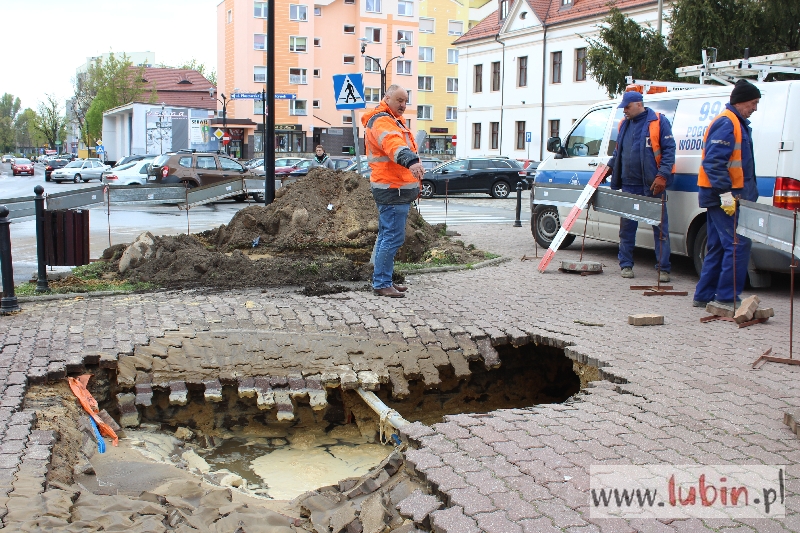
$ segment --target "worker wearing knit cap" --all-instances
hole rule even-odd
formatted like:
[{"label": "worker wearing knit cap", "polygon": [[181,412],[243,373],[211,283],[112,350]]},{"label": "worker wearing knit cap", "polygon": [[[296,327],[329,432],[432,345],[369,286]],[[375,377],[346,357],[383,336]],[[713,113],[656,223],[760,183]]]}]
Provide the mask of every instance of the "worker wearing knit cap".
[{"label": "worker wearing knit cap", "polygon": [[[758,200],[753,144],[749,118],[757,109],[761,94],[758,88],[745,80],[738,80],[730,96],[730,102],[722,113],[713,119],[705,135],[700,169],[698,176],[698,191],[699,207],[706,208],[707,250],[701,275],[695,291],[693,306],[701,307],[713,300],[725,305],[731,305],[738,300],[744,286],[749,260],[751,241],[743,236],[736,236],[734,222],[738,199],[753,201]],[[734,252],[736,264],[736,280],[733,276]],[[734,250],[733,240],[738,239]]]}]

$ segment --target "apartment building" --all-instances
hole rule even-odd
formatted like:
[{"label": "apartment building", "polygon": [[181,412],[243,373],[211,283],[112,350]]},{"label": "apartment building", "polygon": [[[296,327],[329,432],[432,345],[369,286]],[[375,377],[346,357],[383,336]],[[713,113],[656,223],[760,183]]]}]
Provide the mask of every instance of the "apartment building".
[{"label": "apartment building", "polygon": [[[459,57],[458,132],[457,153],[459,157],[494,155],[541,160],[546,155],[545,146],[547,138],[553,136],[563,137],[590,104],[609,99],[606,91],[597,84],[587,72],[587,37],[595,36],[610,7],[606,0],[500,0],[496,10],[454,42]],[[657,26],[657,0],[617,0],[615,6],[639,23]]]}]

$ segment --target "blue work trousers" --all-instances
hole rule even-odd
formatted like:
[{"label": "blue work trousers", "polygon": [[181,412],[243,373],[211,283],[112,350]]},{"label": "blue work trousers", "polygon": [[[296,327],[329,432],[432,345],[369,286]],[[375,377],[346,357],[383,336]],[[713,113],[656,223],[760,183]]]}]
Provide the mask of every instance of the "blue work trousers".
[{"label": "blue work trousers", "polygon": [[[638,222],[625,218],[620,218],[619,243],[619,247],[618,256],[620,268],[634,267],[633,254],[638,226]],[[662,226],[652,226],[654,239],[656,259],[659,263],[655,266],[661,271],[666,272],[671,272],[670,253],[669,228],[667,211],[664,209]],[[632,188],[623,186],[623,191],[628,193],[645,196],[642,188]]]},{"label": "blue work trousers", "polygon": [[377,204],[379,219],[379,228],[374,250],[374,268],[372,282],[374,290],[391,287],[395,255],[404,242],[406,222],[409,211],[410,204]]},{"label": "blue work trousers", "polygon": [[734,279],[733,268],[734,250],[733,239],[737,238],[735,249],[736,273],[736,282],[735,295],[737,299],[743,290],[748,269],[751,244],[751,240],[740,235],[736,235],[734,229],[734,217],[726,214],[721,207],[708,207],[706,220],[708,241],[706,254],[700,278],[694,296],[694,300],[704,302],[715,300],[722,302],[734,302]]}]

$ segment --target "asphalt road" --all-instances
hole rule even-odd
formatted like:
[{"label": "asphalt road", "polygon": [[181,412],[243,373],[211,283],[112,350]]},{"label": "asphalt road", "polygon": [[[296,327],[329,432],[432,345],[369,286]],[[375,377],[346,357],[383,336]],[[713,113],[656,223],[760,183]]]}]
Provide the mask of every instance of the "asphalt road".
[{"label": "asphalt road", "polygon": [[[204,231],[228,223],[235,213],[253,202],[236,203],[232,199],[192,208],[188,214],[174,206],[113,206],[109,215],[104,207],[90,209],[90,256],[97,259],[110,244],[131,242],[145,230],[157,235],[172,235],[187,232],[187,227],[192,232]],[[512,225],[515,219],[516,197],[516,193],[507,199],[499,200],[480,194],[461,195],[454,198],[437,197],[421,200],[418,206],[424,218],[431,224],[445,223],[449,226],[457,226],[465,224],[489,224]],[[44,185],[46,194],[97,186],[95,181],[79,184],[44,182],[44,166],[37,164],[35,176],[11,176],[10,164],[0,164],[0,206],[3,198],[32,196],[35,185]],[[32,218],[12,222],[10,227],[15,283],[27,281],[36,269],[36,243],[35,224]],[[530,213],[528,202],[528,191],[523,191],[521,219],[524,228],[529,227]]]}]

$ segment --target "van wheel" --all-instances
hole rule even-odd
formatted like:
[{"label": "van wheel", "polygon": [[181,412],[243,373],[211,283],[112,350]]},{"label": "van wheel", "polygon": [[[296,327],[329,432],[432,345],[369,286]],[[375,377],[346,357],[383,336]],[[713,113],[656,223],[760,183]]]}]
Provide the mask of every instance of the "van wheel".
[{"label": "van wheel", "polygon": [[[549,205],[541,205],[536,207],[531,217],[531,231],[534,238],[539,245],[545,248],[549,247],[561,227],[557,207]],[[567,234],[558,249],[564,249],[571,245],[575,239],[575,235]]]},{"label": "van wheel", "polygon": [[707,242],[708,238],[707,229],[707,224],[703,223],[700,227],[696,235],[693,248],[693,253],[692,255],[695,268],[698,276],[701,274],[707,250]]}]

